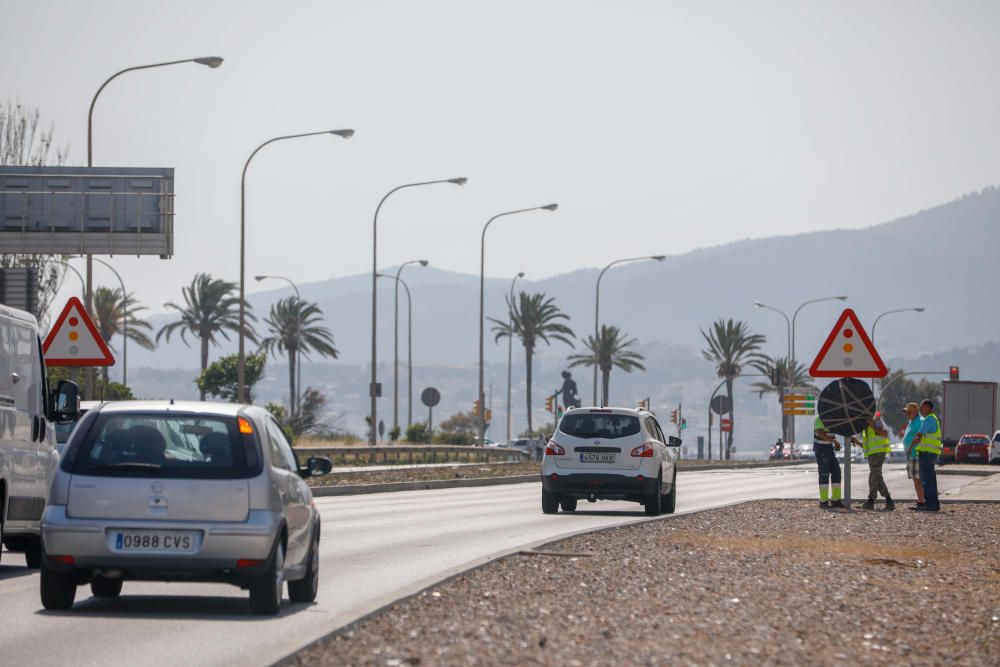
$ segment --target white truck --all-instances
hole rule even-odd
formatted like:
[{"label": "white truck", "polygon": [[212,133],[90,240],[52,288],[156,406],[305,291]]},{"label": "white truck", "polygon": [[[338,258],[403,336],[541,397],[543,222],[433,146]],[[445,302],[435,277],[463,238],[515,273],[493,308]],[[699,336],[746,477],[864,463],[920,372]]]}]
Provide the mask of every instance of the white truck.
[{"label": "white truck", "polygon": [[72,382],[60,381],[58,391],[50,393],[36,318],[30,313],[0,305],[0,539],[7,550],[23,552],[28,567],[38,567],[41,553],[40,522],[47,498],[51,481],[59,461],[52,422],[73,419],[78,409],[77,388]]},{"label": "white truck", "polygon": [[944,446],[942,453],[942,460],[954,460],[956,444],[962,435],[973,433],[986,435],[989,439],[998,427],[998,412],[1000,412],[1000,393],[996,382],[964,381],[944,381],[941,410],[942,442]]}]

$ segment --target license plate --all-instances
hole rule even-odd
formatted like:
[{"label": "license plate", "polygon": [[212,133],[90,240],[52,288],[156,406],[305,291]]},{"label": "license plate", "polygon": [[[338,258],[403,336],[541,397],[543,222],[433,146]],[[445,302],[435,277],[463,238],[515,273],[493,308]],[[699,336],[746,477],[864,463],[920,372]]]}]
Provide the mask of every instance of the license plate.
[{"label": "license plate", "polygon": [[585,452],[580,454],[580,461],[586,463],[615,463],[615,453],[597,453]]},{"label": "license plate", "polygon": [[199,533],[195,531],[166,531],[144,530],[120,530],[111,532],[109,536],[110,547],[112,551],[120,553],[192,553],[197,550]]}]

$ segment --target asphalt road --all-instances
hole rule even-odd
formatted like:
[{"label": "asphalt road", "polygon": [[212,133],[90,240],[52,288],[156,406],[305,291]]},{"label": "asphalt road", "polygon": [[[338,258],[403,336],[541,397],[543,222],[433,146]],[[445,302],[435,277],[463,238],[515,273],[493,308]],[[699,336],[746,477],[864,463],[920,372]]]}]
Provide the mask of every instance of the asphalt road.
[{"label": "asphalt road", "polygon": [[[576,514],[541,515],[539,483],[407,492],[316,499],[323,519],[320,597],[315,605],[285,605],[278,618],[262,618],[249,615],[245,592],[223,585],[126,583],[120,600],[100,600],[90,597],[89,587],[80,587],[74,609],[69,612],[44,612],[38,599],[38,572],[24,569],[21,555],[3,552],[0,581],[3,621],[0,625],[0,662],[9,665],[172,665],[267,665],[342,625],[459,570],[526,546],[584,530],[645,520],[638,504],[604,501],[594,504],[582,502]],[[815,498],[816,476],[814,465],[742,471],[680,472],[679,477],[678,514],[757,498]],[[887,477],[891,491],[900,499],[913,498],[912,487],[900,465],[891,465]],[[954,492],[982,477],[940,476],[941,490]],[[863,464],[854,465],[854,498],[866,495],[867,467]]]}]

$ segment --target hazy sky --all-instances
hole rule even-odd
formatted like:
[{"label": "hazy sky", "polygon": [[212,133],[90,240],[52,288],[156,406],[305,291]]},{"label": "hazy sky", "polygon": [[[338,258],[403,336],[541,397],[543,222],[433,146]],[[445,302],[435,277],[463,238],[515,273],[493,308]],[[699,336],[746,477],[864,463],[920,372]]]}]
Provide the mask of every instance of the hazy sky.
[{"label": "hazy sky", "polygon": [[486,273],[507,277],[521,269],[534,279],[649,251],[675,254],[736,239],[876,224],[1000,182],[1000,95],[996,84],[1000,59],[1000,2],[677,2],[413,1],[315,2],[57,2],[0,0],[0,94],[39,108],[70,152],[70,164],[85,164],[87,106],[104,77],[127,66],[206,55],[226,57],[217,71],[191,64],[123,75],[104,90],[95,113],[95,165],[168,166],[176,168],[176,258],[125,258],[115,261],[139,299],[157,309],[200,269],[231,280],[238,277],[239,177],[245,159],[257,144],[275,135],[345,127],[358,130],[351,141],[323,137],[273,145],[257,155],[248,178],[248,273],[279,273],[303,282],[371,270],[371,215],[383,192],[401,183],[465,175],[467,187],[435,186],[396,194],[381,214],[380,266],[424,256],[441,268],[477,272],[480,227],[492,213],[556,201],[560,211],[505,219],[490,231]]}]

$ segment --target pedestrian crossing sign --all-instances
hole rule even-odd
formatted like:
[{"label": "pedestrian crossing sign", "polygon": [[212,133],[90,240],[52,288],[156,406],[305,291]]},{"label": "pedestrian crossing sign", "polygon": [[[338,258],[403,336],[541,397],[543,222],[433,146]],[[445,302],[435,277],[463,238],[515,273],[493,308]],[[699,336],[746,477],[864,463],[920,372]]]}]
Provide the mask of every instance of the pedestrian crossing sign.
[{"label": "pedestrian crossing sign", "polygon": [[831,377],[880,378],[887,375],[888,370],[853,310],[848,308],[842,313],[809,369],[809,374],[813,377]]}]

